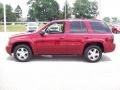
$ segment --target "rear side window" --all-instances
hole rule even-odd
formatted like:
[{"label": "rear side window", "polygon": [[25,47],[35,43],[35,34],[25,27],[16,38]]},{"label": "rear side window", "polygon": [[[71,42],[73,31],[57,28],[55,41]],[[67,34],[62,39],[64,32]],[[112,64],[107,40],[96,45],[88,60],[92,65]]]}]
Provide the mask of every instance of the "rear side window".
[{"label": "rear side window", "polygon": [[91,28],[92,28],[94,32],[101,33],[111,33],[110,29],[109,28],[105,23],[101,22],[90,22]]},{"label": "rear side window", "polygon": [[77,21],[73,21],[71,22],[70,23],[70,33],[86,33],[87,31],[87,29],[84,23],[84,22]]}]

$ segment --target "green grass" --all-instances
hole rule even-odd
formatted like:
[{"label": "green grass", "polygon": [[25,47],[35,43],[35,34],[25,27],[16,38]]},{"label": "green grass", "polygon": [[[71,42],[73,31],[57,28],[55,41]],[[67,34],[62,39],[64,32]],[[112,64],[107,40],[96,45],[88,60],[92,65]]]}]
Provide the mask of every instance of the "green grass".
[{"label": "green grass", "polygon": [[0,25],[0,32],[3,32],[4,30],[4,29],[3,25]]},{"label": "green grass", "polygon": [[[18,24],[16,25],[7,25],[7,32],[25,32],[26,30],[26,26],[24,25]],[[0,32],[4,32],[4,25],[0,25]]]},{"label": "green grass", "polygon": [[[7,25],[7,32],[25,32],[26,30],[26,25],[18,24],[16,25]],[[4,25],[0,25],[0,32],[4,32]],[[41,25],[39,26],[41,27],[45,26],[43,25],[45,24]]]},{"label": "green grass", "polygon": [[17,25],[7,25],[7,32],[25,32],[26,30],[26,26],[24,25],[19,24]]}]

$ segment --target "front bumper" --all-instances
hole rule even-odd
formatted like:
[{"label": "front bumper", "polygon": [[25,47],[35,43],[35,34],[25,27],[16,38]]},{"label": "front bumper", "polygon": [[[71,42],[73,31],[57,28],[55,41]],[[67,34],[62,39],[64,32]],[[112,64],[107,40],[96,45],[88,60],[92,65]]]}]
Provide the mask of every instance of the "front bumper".
[{"label": "front bumper", "polygon": [[12,55],[12,46],[8,45],[7,44],[6,49],[7,53],[10,55]]}]

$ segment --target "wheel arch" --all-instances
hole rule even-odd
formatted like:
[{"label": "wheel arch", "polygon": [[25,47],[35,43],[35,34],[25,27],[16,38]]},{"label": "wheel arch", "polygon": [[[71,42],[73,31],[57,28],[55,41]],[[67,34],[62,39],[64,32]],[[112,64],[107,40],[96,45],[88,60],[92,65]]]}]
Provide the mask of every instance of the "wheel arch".
[{"label": "wheel arch", "polygon": [[88,42],[90,43],[86,43],[84,48],[83,53],[84,54],[85,49],[89,46],[94,45],[99,46],[101,49],[103,53],[104,51],[104,45],[100,42]]},{"label": "wheel arch", "polygon": [[34,54],[32,46],[29,42],[15,42],[12,47],[11,53],[12,52],[13,54],[14,48],[18,45],[19,45],[23,44],[29,46],[32,52],[32,54]]}]

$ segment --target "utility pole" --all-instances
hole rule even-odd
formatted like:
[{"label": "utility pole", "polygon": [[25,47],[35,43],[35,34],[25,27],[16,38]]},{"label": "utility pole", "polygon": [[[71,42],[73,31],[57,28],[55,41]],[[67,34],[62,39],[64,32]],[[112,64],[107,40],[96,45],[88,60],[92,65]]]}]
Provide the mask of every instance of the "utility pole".
[{"label": "utility pole", "polygon": [[3,9],[4,13],[4,32],[6,32],[6,4],[4,3],[3,7],[4,11]]},{"label": "utility pole", "polygon": [[65,20],[67,17],[66,18],[67,9],[66,11],[67,7],[67,0],[65,2]]},{"label": "utility pole", "polygon": [[99,19],[103,19],[101,17],[101,0],[99,0]]}]

